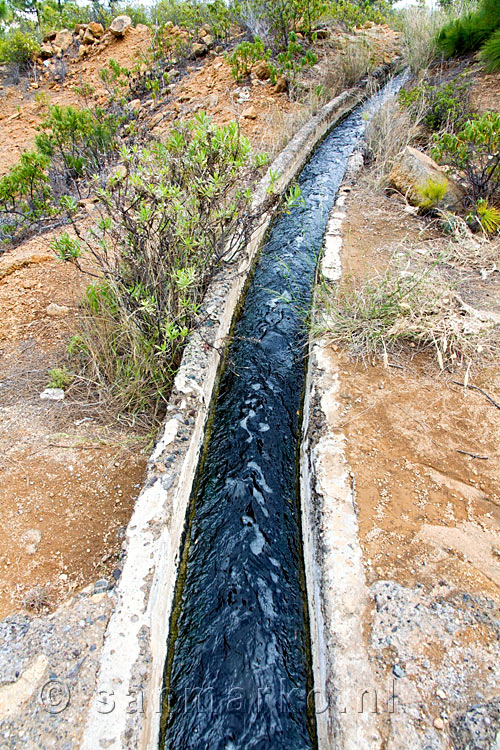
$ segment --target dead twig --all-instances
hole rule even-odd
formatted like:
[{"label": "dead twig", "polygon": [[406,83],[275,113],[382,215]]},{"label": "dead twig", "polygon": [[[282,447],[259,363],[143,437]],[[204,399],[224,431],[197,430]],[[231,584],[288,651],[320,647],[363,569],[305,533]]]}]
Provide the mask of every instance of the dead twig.
[{"label": "dead twig", "polygon": [[452,380],[451,382],[460,386],[471,389],[476,390],[484,395],[488,400],[493,405],[498,409],[500,409],[500,405],[485,391],[481,388],[472,384],[460,382],[461,381]]},{"label": "dead twig", "polygon": [[456,453],[457,452],[461,454],[467,455],[473,458],[478,459],[484,460],[488,460],[490,458],[487,456],[483,456],[466,451],[460,449],[456,449]]}]

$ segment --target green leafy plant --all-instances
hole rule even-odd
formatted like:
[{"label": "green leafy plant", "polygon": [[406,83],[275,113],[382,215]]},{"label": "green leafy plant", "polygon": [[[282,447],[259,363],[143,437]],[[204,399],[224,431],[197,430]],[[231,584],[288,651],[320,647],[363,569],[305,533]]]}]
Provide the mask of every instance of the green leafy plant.
[{"label": "green leafy plant", "polygon": [[64,367],[56,367],[49,370],[49,380],[47,386],[48,388],[52,388],[65,389],[73,382],[74,376]]},{"label": "green leafy plant", "polygon": [[106,156],[116,148],[116,135],[125,118],[106,113],[102,108],[88,109],[80,109],[70,106],[53,105],[39,128],[40,132],[35,141],[37,148],[41,154],[51,159],[52,167],[56,167],[69,179],[74,180],[83,176],[91,176],[95,173],[99,173],[106,162]]},{"label": "green leafy plant", "polygon": [[458,133],[447,133],[435,134],[433,141],[433,157],[460,172],[467,183],[468,195],[475,201],[480,198],[490,198],[498,194],[500,190],[500,113],[488,112],[478,117],[472,118],[465,123]]},{"label": "green leafy plant", "polygon": [[0,40],[0,62],[16,63],[22,68],[27,68],[40,51],[40,45],[34,34],[24,31],[19,28],[9,30],[9,31],[4,39]]},{"label": "green leafy plant", "polygon": [[256,37],[253,42],[246,41],[237,45],[231,54],[227,55],[227,59],[231,67],[231,71],[234,78],[239,81],[249,74],[253,65],[260,60],[268,60],[272,51],[264,49],[264,45],[259,37]]},{"label": "green leafy plant", "polygon": [[[155,142],[146,148],[121,147],[120,156],[128,175],[120,182],[98,190],[100,218],[90,237],[83,237],[75,223],[75,238],[65,234],[52,245],[60,258],[95,276],[96,281],[88,288],[78,337],[71,342],[71,350],[90,380],[124,411],[161,413],[187,338],[200,319],[200,305],[210,280],[222,264],[229,261],[243,244],[254,218],[250,212],[251,186],[265,160],[253,158],[249,142],[241,136],[236,122],[219,128],[202,112],[195,119],[172,129],[164,143]],[[88,258],[82,266],[82,253]]]},{"label": "green leafy plant", "polygon": [[50,198],[51,193],[48,172],[49,159],[43,154],[25,151],[21,155],[19,162],[5,175],[0,180],[0,206],[1,228],[4,240],[11,238],[18,229],[52,213]]},{"label": "green leafy plant", "polygon": [[448,181],[444,178],[441,180],[434,180],[430,178],[423,185],[418,188],[419,206],[425,211],[429,211],[436,208],[445,196],[448,188]]},{"label": "green leafy plant", "polygon": [[496,206],[492,205],[485,199],[478,199],[476,202],[474,211],[469,213],[467,217],[468,222],[477,221],[486,234],[494,234],[500,230],[500,211]]},{"label": "green leafy plant", "polygon": [[376,24],[381,24],[385,23],[390,19],[391,13],[390,3],[383,0],[376,2],[354,2],[350,0],[339,0],[336,2],[329,2],[324,12],[324,15],[329,24],[335,23],[340,24],[349,30],[357,26],[361,26],[367,22],[372,22]]},{"label": "green leafy plant", "polygon": [[466,77],[460,77],[444,84],[434,86],[425,81],[408,90],[402,88],[398,97],[401,104],[411,110],[418,109],[421,113],[424,124],[433,132],[444,129],[448,131],[455,132],[460,129],[471,115],[469,95],[470,95],[471,81]]}]

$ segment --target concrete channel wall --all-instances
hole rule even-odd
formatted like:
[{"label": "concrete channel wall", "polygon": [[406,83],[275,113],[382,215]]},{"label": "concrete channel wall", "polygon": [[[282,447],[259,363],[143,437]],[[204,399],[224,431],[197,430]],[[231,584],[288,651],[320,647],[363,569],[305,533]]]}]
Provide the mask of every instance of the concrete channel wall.
[{"label": "concrete channel wall", "polygon": [[[186,515],[202,448],[212,400],[216,392],[227,338],[246,284],[273,216],[273,211],[263,212],[261,220],[245,250],[212,284],[204,303],[207,320],[193,335],[185,351],[168,406],[166,420],[149,461],[145,484],[137,500],[126,534],[126,553],[122,574],[115,590],[115,607],[107,628],[94,695],[87,716],[82,745],[87,750],[130,748],[136,750],[154,749],[158,746],[163,677],[171,613]],[[380,69],[357,87],[344,92],[326,105],[300,130],[276,159],[256,190],[254,204],[256,209],[265,202],[272,171],[280,176],[274,189],[281,194],[300,171],[315,147],[329,129],[348,114],[392,74],[401,67],[401,60]],[[321,629],[313,629],[316,678],[320,679],[317,664],[321,654]],[[306,551],[313,561],[315,551],[309,546]],[[309,585],[314,585],[315,577],[311,574]],[[312,545],[316,538],[309,534]],[[313,568],[312,562],[308,566],[310,574]]]},{"label": "concrete channel wall", "polygon": [[[345,456],[345,437],[340,426],[343,407],[339,393],[340,385],[336,356],[325,339],[310,342],[305,392],[300,459],[302,526],[310,621],[316,714],[319,750],[338,748],[344,750],[381,749],[381,739],[375,714],[371,710],[376,684],[364,643],[362,627],[364,613],[369,603],[358,533],[358,524],[354,484]],[[342,224],[346,217],[344,206],[347,188],[342,186],[327,223],[320,272],[329,283],[341,279]],[[347,171],[352,179],[363,165],[362,156],[355,152],[349,161]]]}]

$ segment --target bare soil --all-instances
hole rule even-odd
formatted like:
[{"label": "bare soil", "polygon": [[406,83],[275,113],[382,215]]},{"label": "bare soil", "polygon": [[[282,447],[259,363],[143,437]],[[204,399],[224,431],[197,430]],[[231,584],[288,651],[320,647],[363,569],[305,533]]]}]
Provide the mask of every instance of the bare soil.
[{"label": "bare soil", "polygon": [[[389,356],[389,368],[378,361],[353,362],[344,352],[337,352],[344,408],[341,427],[347,438],[347,458],[355,483],[360,535],[367,582],[374,603],[365,617],[365,634],[375,673],[389,691],[393,683],[413,728],[405,735],[396,714],[382,716],[386,740],[393,747],[449,747],[448,732],[464,726],[461,712],[499,695],[500,685],[496,671],[500,585],[500,410],[479,390],[466,389],[452,381],[464,383],[464,371],[441,372],[433,356],[404,354]],[[395,247],[443,242],[442,238],[420,218],[409,215],[402,204],[361,182],[350,197],[344,230],[343,267],[357,277],[364,277],[383,267]],[[489,276],[487,283],[477,281],[478,272],[469,271],[462,282],[479,308],[487,303],[499,310],[500,282],[498,272]],[[497,362],[476,366],[469,379],[500,405],[500,370]]]}]

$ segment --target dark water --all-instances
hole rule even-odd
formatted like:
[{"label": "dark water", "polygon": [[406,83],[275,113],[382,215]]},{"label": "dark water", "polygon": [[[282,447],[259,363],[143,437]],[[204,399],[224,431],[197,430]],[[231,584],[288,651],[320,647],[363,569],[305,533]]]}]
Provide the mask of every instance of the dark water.
[{"label": "dark water", "polygon": [[[312,688],[303,573],[296,461],[299,435],[299,414],[304,377],[305,328],[296,306],[286,303],[289,296],[304,309],[309,306],[316,262],[328,216],[345,171],[347,159],[360,140],[364,129],[363,111],[360,107],[326,137],[298,178],[306,205],[275,220],[258,264],[234,336],[218,397],[212,430],[186,542],[184,574],[178,583],[179,609],[175,639],[170,643],[166,682],[169,705],[162,745],[169,750],[213,750],[302,749],[316,747],[312,697],[306,699]],[[380,102],[383,92],[372,99],[372,108]],[[399,85],[396,78],[384,95]]]}]

